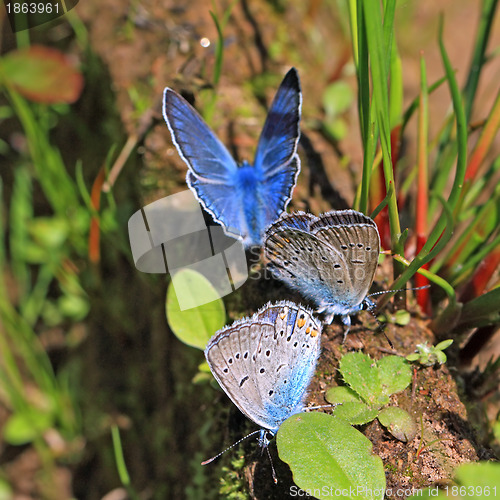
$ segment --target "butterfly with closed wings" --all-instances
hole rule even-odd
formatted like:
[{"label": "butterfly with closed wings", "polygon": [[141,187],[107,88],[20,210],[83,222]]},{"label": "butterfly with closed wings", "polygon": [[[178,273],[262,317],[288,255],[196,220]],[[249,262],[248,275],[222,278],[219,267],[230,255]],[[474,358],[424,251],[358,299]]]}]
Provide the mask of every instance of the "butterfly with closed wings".
[{"label": "butterfly with closed wings", "polygon": [[[307,390],[315,371],[320,351],[321,322],[314,317],[309,309],[289,301],[282,301],[274,304],[269,303],[251,317],[242,319],[215,333],[205,349],[205,355],[211,371],[218,383],[241,412],[261,427],[259,434],[259,443],[264,449],[286,418],[304,411],[304,402]],[[222,454],[223,452],[202,463],[207,464]]]},{"label": "butterfly with closed wings", "polygon": [[272,103],[259,140],[253,165],[245,161],[238,165],[226,148],[190,104],[169,87],[164,90],[163,115],[171,134],[173,142],[188,168],[186,180],[189,187],[202,205],[223,228],[227,235],[242,237],[245,247],[261,245],[265,229],[283,213],[290,200],[300,169],[300,162],[297,152],[301,106],[302,101],[299,78],[296,69],[292,67],[281,84]]},{"label": "butterfly with closed wings", "polygon": [[340,315],[347,328],[344,334],[344,341],[350,328],[351,322],[350,315],[366,308],[372,310],[375,304],[367,296],[377,267],[380,250],[380,238],[376,224],[370,217],[353,210],[343,210],[324,213],[317,217],[311,214],[300,212],[284,215],[267,229],[264,244],[266,258],[270,261],[269,267],[274,276],[283,281],[291,288],[298,291],[317,305],[319,313],[325,313],[325,323],[331,323],[335,315]]}]

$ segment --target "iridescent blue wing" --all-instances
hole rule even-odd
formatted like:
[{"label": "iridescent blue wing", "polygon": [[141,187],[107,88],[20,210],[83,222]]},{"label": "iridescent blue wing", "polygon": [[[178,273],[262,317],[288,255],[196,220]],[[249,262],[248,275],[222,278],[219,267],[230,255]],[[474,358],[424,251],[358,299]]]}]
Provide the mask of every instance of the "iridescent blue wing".
[{"label": "iridescent blue wing", "polygon": [[[302,99],[299,78],[296,68],[292,68],[285,76],[277,92],[270,108],[259,140],[254,163],[255,168],[262,171],[267,181],[287,166],[291,164],[292,159],[296,154],[300,132],[299,127]],[[289,169],[288,182],[294,187],[299,165],[297,162],[294,168]]]},{"label": "iridescent blue wing", "polygon": [[233,184],[238,167],[235,161],[222,143],[215,135],[194,108],[183,98],[170,88],[164,88],[163,115],[171,134],[173,142],[182,158],[187,165],[193,176],[200,180],[210,184]]},{"label": "iridescent blue wing", "polygon": [[259,243],[266,228],[275,221],[285,210],[291,198],[300,170],[300,160],[296,152],[300,133],[299,129],[301,102],[302,100],[298,75],[296,69],[292,68],[285,77],[278,90],[268,113],[265,124],[261,133],[253,167],[256,176],[262,179],[256,186],[256,203],[250,206],[251,213],[247,213],[247,220],[256,222],[254,226],[254,234],[259,234]]},{"label": "iridescent blue wing", "polygon": [[178,94],[170,88],[166,88],[164,92],[163,109],[163,115],[171,134],[173,142],[182,158],[188,167],[186,182],[204,208],[211,214],[215,221],[222,225],[225,232],[234,236],[244,235],[246,230],[242,212],[242,203],[236,188],[238,172],[238,166],[223,144],[215,135],[192,106]]}]

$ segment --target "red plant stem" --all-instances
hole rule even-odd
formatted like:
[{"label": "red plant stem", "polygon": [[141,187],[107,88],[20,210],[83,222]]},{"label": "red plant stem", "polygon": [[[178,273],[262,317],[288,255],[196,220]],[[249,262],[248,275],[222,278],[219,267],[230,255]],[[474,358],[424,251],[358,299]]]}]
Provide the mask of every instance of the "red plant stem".
[{"label": "red plant stem", "polygon": [[475,178],[477,174],[477,172],[490,148],[494,138],[500,126],[500,91],[496,98],[494,105],[483,130],[475,147],[470,157],[464,180],[466,182]]},{"label": "red plant stem", "polygon": [[[421,53],[421,84],[418,119],[417,156],[417,165],[418,169],[417,184],[416,213],[416,254],[420,252],[427,240],[428,228],[427,224],[428,216],[428,158],[427,153],[428,131],[428,100],[426,76],[425,65],[423,57],[423,53]],[[430,313],[429,291],[428,288],[416,290],[417,302],[423,311]],[[427,278],[417,273],[415,277],[415,281],[416,287],[423,287],[428,285],[429,283]],[[428,270],[428,263],[422,267]]]},{"label": "red plant stem", "polygon": [[[373,171],[370,192],[370,197],[371,207],[374,208],[382,202],[387,193],[383,172],[383,159],[380,167]],[[385,207],[376,218],[376,222],[380,233],[383,248],[391,248],[391,240],[390,227],[387,207]],[[399,155],[401,140],[401,125],[397,125],[391,132],[392,169],[394,174]],[[398,198],[398,207],[402,201]]]},{"label": "red plant stem", "polygon": [[467,286],[460,295],[460,302],[466,302],[482,294],[492,276],[495,272],[500,264],[500,247],[487,254],[489,255],[481,262]]}]

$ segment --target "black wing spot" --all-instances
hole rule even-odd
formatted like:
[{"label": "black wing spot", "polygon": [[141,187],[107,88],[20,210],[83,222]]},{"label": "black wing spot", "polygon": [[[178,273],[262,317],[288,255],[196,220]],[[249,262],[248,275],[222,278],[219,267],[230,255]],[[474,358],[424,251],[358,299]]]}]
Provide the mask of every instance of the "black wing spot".
[{"label": "black wing spot", "polygon": [[333,268],[334,267],[336,269],[337,269],[341,268],[340,264],[334,264]]},{"label": "black wing spot", "polygon": [[258,371],[262,374],[265,373],[265,369],[263,368],[262,368]]},{"label": "black wing spot", "polygon": [[269,349],[265,351],[267,352],[265,353],[267,357],[269,357],[271,353],[271,352]]},{"label": "black wing spot", "polygon": [[247,359],[249,354],[249,353],[250,352],[246,351],[243,356],[244,359]]},{"label": "black wing spot", "polygon": [[272,390],[271,389],[268,393],[269,396],[273,396],[271,395],[275,392]]},{"label": "black wing spot", "polygon": [[339,284],[343,284],[345,282],[342,280],[337,280],[338,285]]},{"label": "black wing spot", "polygon": [[341,245],[341,249],[346,250],[348,248],[347,245]]},{"label": "black wing spot", "polygon": [[227,372],[229,371],[227,367],[223,369],[224,374],[225,373],[229,373]]},{"label": "black wing spot", "polygon": [[233,363],[233,359],[231,357],[228,359],[228,363],[231,364]]},{"label": "black wing spot", "polygon": [[239,388],[240,386],[241,388],[244,383],[245,382],[249,379],[249,378],[248,374],[247,376],[243,377],[240,382],[239,384]]},{"label": "black wing spot", "polygon": [[238,351],[235,355],[236,360],[237,359],[240,359],[240,354]]}]

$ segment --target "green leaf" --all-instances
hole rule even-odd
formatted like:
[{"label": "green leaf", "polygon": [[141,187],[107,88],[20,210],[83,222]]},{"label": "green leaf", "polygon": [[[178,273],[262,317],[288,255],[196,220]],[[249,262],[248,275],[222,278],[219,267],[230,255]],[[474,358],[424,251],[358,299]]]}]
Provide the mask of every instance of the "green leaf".
[{"label": "green leaf", "polygon": [[379,408],[371,408],[364,403],[360,401],[358,402],[346,402],[334,408],[334,412],[335,416],[341,417],[352,425],[362,425],[372,421],[378,416]]},{"label": "green leaf", "polygon": [[[471,486],[484,488],[488,486],[491,488],[496,488],[500,490],[500,463],[496,462],[481,462],[477,463],[469,463],[462,465],[455,470],[455,480],[459,485],[468,487]],[[483,488],[482,496],[487,496],[485,491]]]},{"label": "green leaf", "polygon": [[414,420],[406,411],[401,408],[393,406],[390,406],[381,410],[378,416],[379,422],[395,437],[401,441],[406,442],[413,440],[417,431],[417,426]]},{"label": "green leaf", "polygon": [[331,387],[325,394],[325,398],[329,403],[336,404],[348,402],[360,402],[359,398],[356,392],[346,386],[337,386],[335,387]]},{"label": "green leaf", "polygon": [[12,489],[9,483],[4,479],[0,478],[0,500],[11,500],[15,497],[14,496]]},{"label": "green leaf", "polygon": [[378,404],[378,398],[382,393],[382,388],[375,362],[368,356],[358,351],[353,353],[349,353],[343,356],[340,362],[339,369],[345,382],[368,404]]},{"label": "green leaf", "polygon": [[453,339],[448,339],[438,343],[435,347],[436,350],[438,350],[442,351],[446,349],[453,344]]},{"label": "green leaf", "polygon": [[33,45],[29,48],[13,51],[2,57],[0,64],[0,82],[15,89],[21,94],[33,101],[44,103],[71,103],[77,100],[83,87],[83,78],[81,73],[73,67],[63,53],[55,49],[46,47]]},{"label": "green leaf", "polygon": [[412,375],[410,366],[404,358],[397,356],[385,356],[378,361],[377,364],[379,371],[379,376],[382,387],[383,394],[389,396],[389,395],[403,391],[410,384]]},{"label": "green leaf", "polygon": [[[166,309],[167,321],[174,334],[183,342],[189,345],[203,350],[211,336],[218,330],[224,326],[226,317],[224,304],[216,290],[204,276],[194,270],[184,269],[175,274],[167,290]],[[179,304],[176,293],[184,297],[189,296],[192,303],[203,304],[190,309],[181,310]]]},{"label": "green leaf", "polygon": [[32,442],[37,437],[52,426],[53,422],[52,413],[43,411],[31,407],[26,413],[15,413],[9,417],[3,430],[3,438],[8,443],[16,446]]},{"label": "green leaf", "polygon": [[[452,498],[456,500],[466,500],[470,498],[495,498],[500,488],[500,464],[497,462],[477,462],[460,465],[455,472],[455,485],[448,486],[446,490],[440,490],[436,496],[437,488],[431,488],[420,491],[416,494],[408,498],[423,500],[432,499],[436,499],[440,500],[448,498]],[[445,494],[447,491],[450,495]]]},{"label": "green leaf", "polygon": [[323,105],[328,122],[351,107],[354,100],[354,94],[350,85],[343,81],[337,81],[337,82],[330,84],[325,90],[323,94]]},{"label": "green leaf", "polygon": [[486,293],[465,303],[462,312],[458,325],[462,329],[480,327],[500,323],[500,286]]},{"label": "green leaf", "polygon": [[351,425],[362,425],[375,419],[378,414],[378,409],[369,407],[359,399],[359,397],[353,390],[346,386],[337,386],[329,389],[325,395],[325,399],[330,403],[339,405],[333,410],[335,415],[347,420]]},{"label": "green leaf", "polygon": [[277,435],[277,445],[280,458],[290,466],[295,484],[318,499],[334,498],[383,499],[386,483],[382,460],[377,456],[372,455],[372,443],[362,434],[341,418],[323,413],[314,412],[297,414],[291,417],[282,424]]}]

